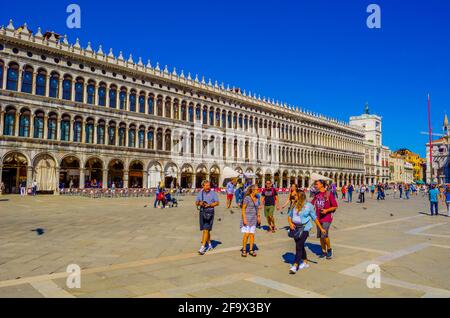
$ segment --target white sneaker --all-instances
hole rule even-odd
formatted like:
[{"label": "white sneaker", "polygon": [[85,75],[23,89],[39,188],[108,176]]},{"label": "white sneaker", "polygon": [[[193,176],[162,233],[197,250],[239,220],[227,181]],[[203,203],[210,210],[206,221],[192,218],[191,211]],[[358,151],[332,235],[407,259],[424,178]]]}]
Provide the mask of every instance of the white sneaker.
[{"label": "white sneaker", "polygon": [[307,263],[304,263],[302,262],[299,267],[299,269],[305,269],[310,267],[311,266]]},{"label": "white sneaker", "polygon": [[206,248],[203,246],[201,246],[200,250],[197,252],[201,255],[204,255],[206,251]]},{"label": "white sneaker", "polygon": [[296,267],[295,265],[291,267],[289,273],[292,274],[296,274],[297,270],[298,270],[297,265]]}]

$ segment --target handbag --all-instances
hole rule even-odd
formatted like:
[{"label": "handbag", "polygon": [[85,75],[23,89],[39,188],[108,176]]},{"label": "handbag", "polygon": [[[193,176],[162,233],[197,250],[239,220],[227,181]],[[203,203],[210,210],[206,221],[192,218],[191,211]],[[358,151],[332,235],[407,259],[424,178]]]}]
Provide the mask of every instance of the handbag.
[{"label": "handbag", "polygon": [[[207,221],[212,219],[214,215],[214,208],[208,208],[200,207],[200,212],[203,218],[203,219]],[[203,197],[203,189],[202,192],[202,202],[204,202]]]},{"label": "handbag", "polygon": [[304,226],[302,225],[296,225],[294,230],[289,229],[288,232],[288,237],[296,239],[300,238],[304,229]]}]

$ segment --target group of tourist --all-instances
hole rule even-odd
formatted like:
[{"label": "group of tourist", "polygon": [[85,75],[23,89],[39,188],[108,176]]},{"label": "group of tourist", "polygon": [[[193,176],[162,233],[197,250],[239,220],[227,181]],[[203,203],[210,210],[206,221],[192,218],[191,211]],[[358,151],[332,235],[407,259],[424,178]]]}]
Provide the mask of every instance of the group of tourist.
[{"label": "group of tourist", "polygon": [[[332,250],[329,236],[329,232],[333,217],[338,205],[332,188],[323,181],[314,181],[314,197],[308,203],[305,191],[300,190],[294,183],[291,187],[286,202],[281,206],[277,191],[270,180],[266,181],[265,186],[261,191],[256,184],[238,185],[237,180],[232,180],[227,183],[226,192],[226,208],[231,208],[233,198],[236,194],[237,190],[241,188],[244,194],[239,201],[241,211],[240,230],[243,235],[242,242],[241,256],[245,258],[249,255],[253,257],[257,256],[255,249],[255,239],[256,229],[261,226],[261,211],[263,211],[267,222],[267,231],[274,234],[277,230],[274,215],[275,209],[279,211],[288,207],[288,213],[287,222],[289,226],[288,235],[294,240],[296,248],[295,258],[290,271],[294,275],[298,270],[309,267],[305,248],[305,244],[314,223],[317,228],[317,236],[320,240],[322,252],[320,258],[332,259]],[[203,255],[213,249],[211,241],[211,233],[214,222],[214,208],[219,205],[219,199],[217,193],[211,189],[210,181],[203,181],[203,188],[196,197],[196,206],[200,209],[199,217],[200,231],[202,231],[202,240],[199,254]]]},{"label": "group of tourist", "polygon": [[164,183],[160,182],[157,187],[155,193],[155,199],[153,207],[155,208],[159,208],[163,209],[167,207],[165,206],[171,207],[178,206],[178,201],[175,197],[171,196],[173,191],[169,189],[169,190],[164,187]]}]

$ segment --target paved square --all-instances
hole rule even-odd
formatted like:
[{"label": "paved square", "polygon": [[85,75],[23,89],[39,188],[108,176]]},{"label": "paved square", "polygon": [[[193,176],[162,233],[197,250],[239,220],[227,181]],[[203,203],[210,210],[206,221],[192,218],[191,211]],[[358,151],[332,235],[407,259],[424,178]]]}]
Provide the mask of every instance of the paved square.
[{"label": "paved square", "polygon": [[[42,196],[21,198],[17,196],[4,196],[0,202],[0,297],[322,297],[450,297],[450,219],[443,214],[437,217],[428,216],[428,201],[419,195],[408,201],[395,199],[390,196],[383,202],[369,199],[364,205],[339,201],[340,206],[336,214],[331,234],[334,256],[334,260],[320,260],[316,254],[321,249],[313,232],[308,241],[308,255],[312,266],[294,276],[288,274],[289,261],[293,259],[294,244],[281,228],[287,225],[286,213],[276,213],[276,219],[280,230],[272,235],[260,229],[256,235],[256,243],[259,249],[258,257],[242,259],[240,255],[241,234],[239,229],[240,211],[235,207],[232,213],[224,208],[225,198],[221,196],[221,205],[218,209],[212,237],[218,244],[215,250],[202,257],[197,254],[200,242],[198,227],[198,212],[193,206],[194,196],[182,197],[178,208],[160,210],[145,206],[154,203],[143,198],[92,199],[80,197]],[[80,289],[69,289],[66,285],[68,264],[77,264],[82,268]],[[367,268],[371,264],[378,264],[381,269],[381,289],[369,289],[366,284]]]}]

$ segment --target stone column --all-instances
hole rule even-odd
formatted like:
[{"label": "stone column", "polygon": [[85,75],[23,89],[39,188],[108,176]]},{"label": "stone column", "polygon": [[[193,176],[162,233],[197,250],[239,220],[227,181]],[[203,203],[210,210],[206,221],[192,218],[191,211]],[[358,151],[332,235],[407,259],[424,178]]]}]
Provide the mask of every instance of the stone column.
[{"label": "stone column", "polygon": [[37,72],[33,72],[32,85],[32,90],[31,92],[32,94],[36,94],[36,86]]},{"label": "stone column", "polygon": [[124,170],[124,174],[123,187],[127,189],[128,188],[129,172],[128,170]]},{"label": "stone column", "polygon": [[43,122],[44,128],[43,126],[44,130],[43,135],[43,139],[47,139],[48,137],[48,116],[46,115],[44,115]]},{"label": "stone column", "polygon": [[61,139],[61,120],[58,116],[56,130],[57,131],[57,135],[56,137],[59,142]]},{"label": "stone column", "polygon": [[30,114],[30,118],[29,135],[30,138],[34,138],[34,115],[32,114]]},{"label": "stone column", "polygon": [[7,64],[5,60],[3,75],[3,78],[2,83],[3,87],[2,87],[0,87],[1,88],[6,88],[7,78]]},{"label": "stone column", "polygon": [[63,79],[60,77],[59,76],[58,83],[58,99],[62,100],[60,99],[62,99],[62,95],[63,87],[62,88]]},{"label": "stone column", "polygon": [[59,194],[59,187],[60,169],[58,166],[55,170],[56,176],[56,182],[54,194],[55,195]]},{"label": "stone column", "polygon": [[86,169],[82,168],[80,170],[80,177],[79,184],[80,182],[79,187],[80,189],[84,189],[85,181],[85,170]]},{"label": "stone column", "polygon": [[4,115],[4,111],[0,111],[0,135],[3,135],[3,131],[4,127],[3,129]]},{"label": "stone column", "polygon": [[18,90],[16,91],[21,92],[22,88],[22,84],[23,72],[23,65],[19,65],[20,69],[18,71]]},{"label": "stone column", "polygon": [[144,169],[143,176],[143,185],[142,185],[144,189],[148,188],[148,172],[145,170]]},{"label": "stone column", "polygon": [[70,121],[69,132],[69,137],[68,135],[69,139],[68,137],[69,142],[72,142],[73,140],[73,133],[74,121],[71,117]]},{"label": "stone column", "polygon": [[108,169],[103,169],[102,172],[102,187],[103,189],[107,189],[108,187]]},{"label": "stone column", "polygon": [[195,172],[192,176],[192,189],[195,189],[196,187],[196,176]]},{"label": "stone column", "polygon": [[28,166],[27,169],[27,180],[26,185],[27,183],[27,188],[28,188],[32,185],[33,179],[33,168],[32,166]]},{"label": "stone column", "polygon": [[21,110],[17,110],[15,114],[15,119],[14,132],[14,136],[19,136],[20,117],[20,113],[18,112]]}]

